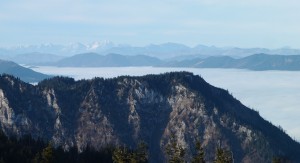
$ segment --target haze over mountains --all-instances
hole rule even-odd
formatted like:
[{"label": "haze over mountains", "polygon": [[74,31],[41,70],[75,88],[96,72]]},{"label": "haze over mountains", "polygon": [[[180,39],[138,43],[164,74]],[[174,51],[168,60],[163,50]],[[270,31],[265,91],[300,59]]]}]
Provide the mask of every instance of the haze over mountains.
[{"label": "haze over mountains", "polygon": [[[68,46],[50,44],[37,46],[22,46],[14,48],[0,49],[0,58],[18,63],[33,66],[47,66],[70,67],[135,67],[142,66],[165,67],[179,67],[202,68],[230,68],[256,70],[258,71],[265,70],[275,70],[296,71],[300,71],[300,54],[300,50],[287,48],[273,50],[261,48],[244,49],[240,48],[219,48],[212,46],[210,47],[201,45],[191,48],[181,44],[171,43],[167,43],[159,45],[151,45],[143,47],[137,47],[121,45],[116,45],[111,42],[107,41],[102,43],[98,42],[89,45],[79,44],[81,43],[66,45]],[[28,82],[36,82],[49,77],[46,75],[36,73],[31,70],[16,66],[10,62],[1,61],[1,73],[6,73],[14,75]],[[15,70],[11,70],[13,66]]]},{"label": "haze over mountains", "polygon": [[49,66],[74,67],[106,67],[143,66],[179,67],[215,68],[234,68],[256,70],[300,70],[300,60],[299,58],[300,50],[288,48],[273,49],[259,48],[238,48],[232,47],[221,48],[210,46],[199,45],[194,47],[189,47],[182,44],[172,43],[168,43],[157,45],[150,45],[142,47],[138,47],[127,45],[116,45],[109,41],[97,42],[86,45],[80,43],[65,45],[45,44],[37,46],[36,45],[7,48],[0,49],[0,59],[10,60],[20,64],[40,66],[44,65]]},{"label": "haze over mountains", "polygon": [[201,58],[182,60],[184,61],[175,61],[163,64],[162,66],[165,67],[184,67],[205,68],[232,68],[241,69],[258,70],[256,71],[263,70],[280,70],[295,71],[299,71],[300,69],[300,55],[277,55],[259,54],[255,54],[249,56],[237,59],[227,56],[218,56],[210,57],[202,59]]},{"label": "haze over mountains", "polygon": [[276,55],[260,54],[256,54],[241,58],[237,59],[227,56],[215,56],[204,58],[206,57],[200,58],[202,57],[197,58],[181,60],[162,60],[157,58],[144,55],[134,55],[130,56],[115,54],[102,55],[95,53],[84,53],[82,54],[78,54],[70,57],[66,57],[60,60],[53,62],[41,62],[36,64],[32,63],[29,65],[38,65],[36,66],[44,65],[48,66],[69,67],[123,67],[142,66],[165,67],[179,67],[202,68],[234,68],[238,69],[261,70],[277,70],[296,71],[300,71],[300,55]]},{"label": "haze over mountains", "polygon": [[53,54],[63,56],[71,56],[77,54],[84,53],[88,53],[92,52],[97,53],[104,55],[108,54],[113,53],[124,55],[145,55],[159,58],[160,59],[167,59],[180,56],[186,56],[193,57],[194,55],[199,56],[231,56],[235,58],[238,58],[260,53],[270,54],[287,55],[300,55],[300,49],[292,49],[287,47],[283,48],[276,49],[258,48],[249,48],[227,47],[219,47],[211,46],[199,45],[192,47],[187,46],[183,44],[174,43],[154,44],[149,45],[145,46],[133,46],[129,45],[115,44],[109,41],[104,41],[102,42],[96,42],[89,44],[75,43],[67,44],[69,45],[49,44],[33,45],[12,47],[8,48],[0,48],[0,56],[10,55],[15,54],[21,54],[38,52],[40,53]]},{"label": "haze over mountains", "polygon": [[38,82],[44,79],[52,77],[48,75],[47,75],[37,72],[34,71],[28,68],[23,67],[19,65],[16,63],[9,61],[0,60],[0,74],[9,74],[19,78],[22,80],[26,82],[30,82],[30,83],[34,82]]},{"label": "haze over mountains", "polygon": [[142,55],[128,56],[117,54],[109,54],[104,56],[96,53],[83,53],[85,54],[80,54],[65,58],[57,62],[52,63],[51,65],[63,67],[118,67],[139,66],[153,66],[158,65],[162,63],[162,61],[156,58],[148,56]]}]

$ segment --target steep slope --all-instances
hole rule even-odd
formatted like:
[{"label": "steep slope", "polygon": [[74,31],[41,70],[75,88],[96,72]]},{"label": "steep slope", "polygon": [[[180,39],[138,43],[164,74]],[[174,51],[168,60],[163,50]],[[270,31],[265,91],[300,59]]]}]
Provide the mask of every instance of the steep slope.
[{"label": "steep slope", "polygon": [[13,62],[9,61],[0,60],[0,74],[10,74],[15,76],[23,80],[23,81],[30,82],[38,82],[44,79],[49,78],[50,78],[50,76],[40,73],[34,71],[28,68],[23,67]]},{"label": "steep slope", "polygon": [[56,66],[67,67],[116,67],[137,66],[152,66],[157,65],[162,62],[160,60],[156,58],[143,55],[130,56],[126,56],[117,54],[109,54],[104,56],[96,53],[83,53],[85,54],[80,54],[69,57],[61,60],[56,63],[52,64]]},{"label": "steep slope", "polygon": [[129,146],[135,146],[138,140],[144,140],[149,146],[151,162],[162,162],[164,158],[163,152],[171,134],[175,135],[177,142],[185,148],[189,159],[193,152],[195,140],[200,138],[206,153],[206,159],[211,162],[214,158],[215,149],[220,145],[233,151],[235,162],[271,162],[272,157],[277,156],[288,158],[296,162],[300,162],[300,145],[279,129],[259,116],[257,112],[246,107],[224,90],[211,86],[200,77],[186,72],[160,74],[137,77],[130,77],[126,76],[110,79],[96,78],[92,80],[85,80],[75,81],[71,78],[57,77],[43,81],[36,86],[29,85],[11,76],[4,75],[0,77],[0,120],[1,128],[7,135],[18,135],[31,134],[35,137],[42,137],[52,141],[57,145],[62,145],[67,149],[75,144],[80,150],[88,145],[99,149],[109,145],[125,144]]}]

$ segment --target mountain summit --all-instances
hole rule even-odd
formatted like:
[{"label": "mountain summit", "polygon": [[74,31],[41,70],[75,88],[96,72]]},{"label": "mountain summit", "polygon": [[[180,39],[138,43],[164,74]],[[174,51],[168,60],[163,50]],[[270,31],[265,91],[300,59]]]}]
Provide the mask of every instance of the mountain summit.
[{"label": "mountain summit", "polygon": [[5,75],[0,76],[0,121],[1,129],[8,135],[20,136],[30,134],[36,138],[40,137],[51,141],[56,145],[62,145],[66,149],[76,145],[80,151],[88,145],[98,149],[111,145],[120,145],[135,146],[140,139],[148,143],[151,162],[164,162],[164,150],[172,135],[176,138],[177,143],[186,149],[187,156],[191,156],[195,148],[195,140],[200,139],[205,150],[207,161],[213,161],[216,148],[220,146],[232,150],[235,162],[271,162],[272,158],[276,156],[287,158],[295,162],[300,162],[300,144],[291,139],[287,134],[259,116],[258,112],[248,108],[224,90],[210,85],[200,77],[187,72],[175,72],[158,75],[148,75],[140,77],[133,77],[125,76],[111,79],[95,78],[91,80],[84,80],[76,81],[72,78],[56,77],[45,80],[34,86],[25,83],[11,76]]}]

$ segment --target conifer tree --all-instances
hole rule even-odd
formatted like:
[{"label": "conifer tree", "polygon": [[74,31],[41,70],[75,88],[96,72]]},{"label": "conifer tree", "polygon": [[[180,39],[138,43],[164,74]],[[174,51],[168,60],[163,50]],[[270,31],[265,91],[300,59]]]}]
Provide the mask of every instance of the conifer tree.
[{"label": "conifer tree", "polygon": [[125,147],[121,148],[123,147],[118,147],[114,150],[112,158],[114,163],[128,163],[129,161],[128,155],[129,155],[128,151]]},{"label": "conifer tree", "polygon": [[170,142],[166,145],[166,149],[165,149],[167,156],[168,162],[171,163],[184,163],[185,151],[183,147],[177,144],[177,142],[174,134],[172,134],[170,140]]},{"label": "conifer tree", "polygon": [[136,152],[138,162],[140,163],[144,163],[148,162],[148,147],[146,143],[144,142],[140,142],[138,145]]},{"label": "conifer tree", "polygon": [[221,148],[218,148],[216,152],[216,155],[214,163],[233,163],[233,158],[231,153],[232,152]]},{"label": "conifer tree", "polygon": [[38,152],[35,157],[33,161],[33,162],[40,163],[50,163],[54,162],[54,154],[53,150],[54,150],[50,142],[47,147],[43,149],[44,150],[40,153]]},{"label": "conifer tree", "polygon": [[205,163],[204,156],[204,150],[201,146],[201,144],[200,140],[197,140],[196,143],[196,153],[193,158],[192,161],[192,163]]},{"label": "conifer tree", "polygon": [[112,158],[114,163],[147,163],[148,161],[147,145],[143,142],[142,142],[138,144],[137,149],[133,150],[129,149],[125,147],[118,147],[114,150]]},{"label": "conifer tree", "polygon": [[273,158],[272,161],[272,163],[281,163],[281,162],[279,158]]}]

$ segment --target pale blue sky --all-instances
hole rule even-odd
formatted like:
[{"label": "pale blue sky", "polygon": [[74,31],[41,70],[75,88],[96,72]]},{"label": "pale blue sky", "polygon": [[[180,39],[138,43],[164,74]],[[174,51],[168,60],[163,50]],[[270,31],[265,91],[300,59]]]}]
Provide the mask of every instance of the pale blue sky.
[{"label": "pale blue sky", "polygon": [[294,0],[104,0],[10,0],[12,1],[0,0],[0,46],[9,46],[48,43],[67,44],[71,42],[76,42],[89,43],[94,41],[109,40],[116,43],[137,45],[140,46],[152,43],[176,42],[192,46],[199,44],[222,46],[255,47],[280,48],[278,47],[289,46],[295,48],[300,48],[300,1]]}]

